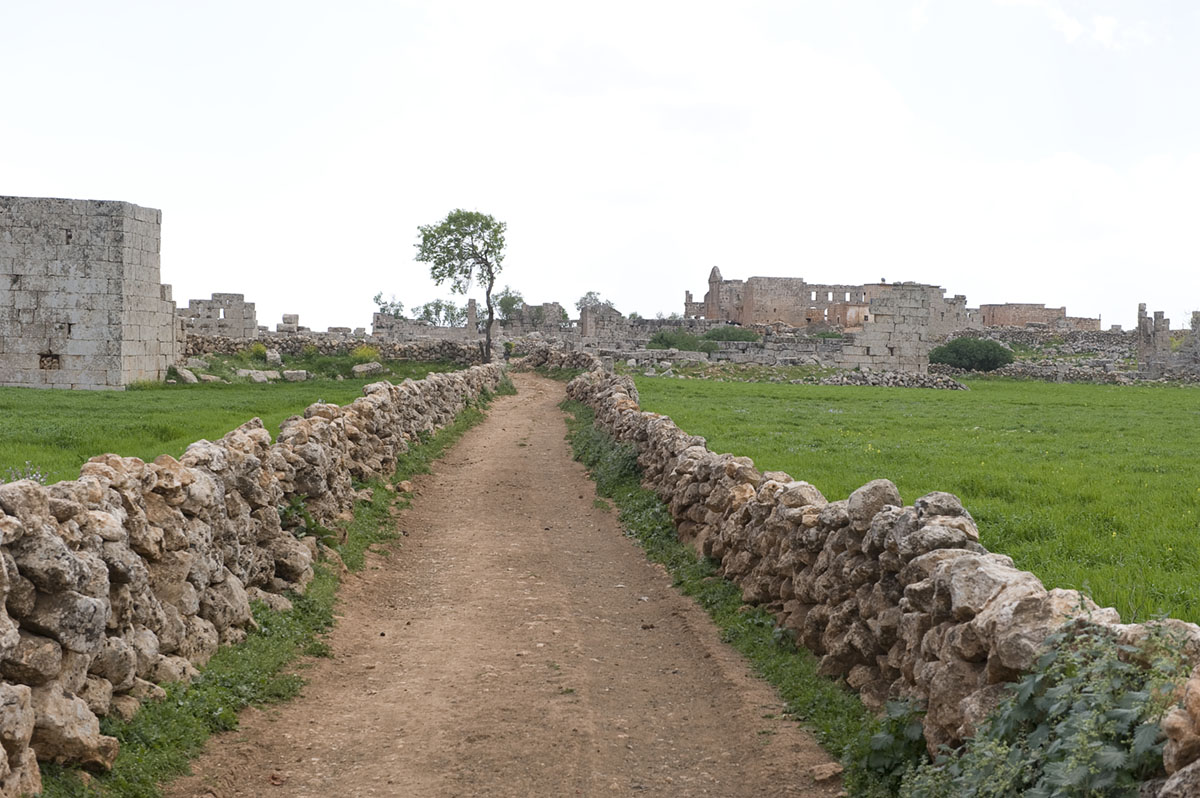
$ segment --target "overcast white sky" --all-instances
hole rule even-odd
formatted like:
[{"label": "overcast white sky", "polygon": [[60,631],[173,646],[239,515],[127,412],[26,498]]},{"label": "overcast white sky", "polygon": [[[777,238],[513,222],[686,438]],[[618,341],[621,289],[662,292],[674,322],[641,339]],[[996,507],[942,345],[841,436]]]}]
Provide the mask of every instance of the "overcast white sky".
[{"label": "overcast white sky", "polygon": [[447,295],[412,258],[418,228],[461,206],[508,222],[508,254],[502,279],[534,303],[556,300],[569,307],[588,289],[644,315],[681,310],[685,288],[702,297],[713,264],[728,278],[789,275],[827,283],[915,280],[967,295],[969,303],[1041,302],[1130,327],[1142,300],[1183,326],[1200,303],[1200,4],[1190,0],[817,0],[786,2],[394,2],[41,0],[5,3],[0,13],[0,49],[6,65],[0,115],[0,194],[122,200],[163,210],[162,273],[180,303],[216,292],[240,292],[257,304],[259,323],[274,325],[283,312],[298,312],[307,327],[368,326],[375,292],[393,293],[409,306]]}]

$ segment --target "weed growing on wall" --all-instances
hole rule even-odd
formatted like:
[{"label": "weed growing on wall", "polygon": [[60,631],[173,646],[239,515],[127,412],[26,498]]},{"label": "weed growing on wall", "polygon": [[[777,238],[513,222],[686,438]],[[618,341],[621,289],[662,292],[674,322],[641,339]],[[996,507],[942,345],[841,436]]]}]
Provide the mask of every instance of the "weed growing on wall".
[{"label": "weed growing on wall", "polygon": [[1140,783],[1162,772],[1162,735],[1159,723],[1173,702],[1173,686],[1181,682],[1189,671],[1178,644],[1159,626],[1141,646],[1120,646],[1108,629],[1082,623],[1068,627],[1046,640],[1047,649],[1031,673],[1022,678],[958,756],[948,752],[935,763],[922,764],[905,775],[900,793],[903,798],[957,798],[964,796],[1094,798],[1100,796],[1136,795]]}]

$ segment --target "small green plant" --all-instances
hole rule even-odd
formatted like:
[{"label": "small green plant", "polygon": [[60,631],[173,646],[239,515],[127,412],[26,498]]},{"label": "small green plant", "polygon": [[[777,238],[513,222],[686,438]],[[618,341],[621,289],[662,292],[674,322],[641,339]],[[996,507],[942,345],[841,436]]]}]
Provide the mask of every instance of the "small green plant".
[{"label": "small green plant", "polygon": [[1081,622],[1071,623],[1045,641],[1046,649],[1031,672],[1014,685],[1009,695],[988,718],[958,756],[947,751],[934,762],[919,765],[904,777],[901,798],[954,798],[971,795],[1021,798],[1085,798],[1136,795],[1140,784],[1161,772],[1163,740],[1159,723],[1172,702],[1172,686],[1186,678],[1187,668],[1179,641],[1173,640],[1164,626],[1152,626],[1150,636],[1138,646],[1121,645],[1108,628]]},{"label": "small green plant", "polygon": [[256,342],[248,348],[244,350],[248,358],[252,360],[260,361],[265,363],[267,358],[267,347],[261,342]]},{"label": "small green plant", "polygon": [[277,508],[282,528],[290,531],[298,540],[307,537],[314,537],[325,546],[333,547],[339,543],[338,535],[320,524],[309,512],[305,503],[307,497],[303,494],[297,494],[292,496],[287,505]]},{"label": "small green plant", "polygon": [[929,354],[929,362],[948,365],[957,368],[978,371],[991,371],[1013,362],[1014,358],[1013,352],[995,340],[966,337],[962,337],[935,348]]},{"label": "small green plant", "polygon": [[675,349],[683,351],[696,351],[710,353],[717,351],[718,347],[716,341],[708,340],[703,340],[696,336],[682,331],[659,330],[652,336],[647,344],[647,349]]},{"label": "small green plant", "polygon": [[922,723],[923,709],[916,702],[896,700],[887,702],[884,715],[867,723],[858,737],[847,749],[842,758],[845,769],[844,784],[854,796],[893,796],[899,790],[903,776],[917,763],[928,761]]},{"label": "small green plant", "polygon": [[351,358],[354,363],[360,364],[379,360],[380,353],[378,348],[367,344],[360,344],[351,351]]},{"label": "small green plant", "polygon": [[703,334],[702,339],[709,341],[733,341],[758,342],[762,337],[752,330],[736,326],[730,325],[710,329]]},{"label": "small green plant", "polygon": [[822,331],[814,334],[814,337],[825,339],[841,339],[845,337],[843,333],[834,331]]},{"label": "small green plant", "polygon": [[314,344],[307,344],[302,347],[301,353],[302,357],[309,358],[319,355],[319,350]]}]

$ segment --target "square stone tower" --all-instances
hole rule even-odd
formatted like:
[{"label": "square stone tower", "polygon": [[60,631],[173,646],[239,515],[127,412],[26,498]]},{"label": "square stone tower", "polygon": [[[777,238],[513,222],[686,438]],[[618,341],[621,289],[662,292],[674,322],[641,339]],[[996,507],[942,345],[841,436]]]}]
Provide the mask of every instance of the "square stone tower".
[{"label": "square stone tower", "polygon": [[0,385],[11,386],[104,389],[120,389],[137,380],[161,380],[182,351],[182,328],[176,317],[170,287],[160,284],[160,211],[123,202],[15,197],[0,197]]}]

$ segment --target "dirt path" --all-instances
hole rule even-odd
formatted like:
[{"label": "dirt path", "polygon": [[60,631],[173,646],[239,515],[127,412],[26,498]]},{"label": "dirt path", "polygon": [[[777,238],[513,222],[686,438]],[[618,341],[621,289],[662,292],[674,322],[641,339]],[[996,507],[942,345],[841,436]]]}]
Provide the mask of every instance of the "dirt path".
[{"label": "dirt path", "polygon": [[623,536],[614,512],[596,508],[594,486],[568,452],[561,412],[562,385],[533,375],[515,375],[520,394],[495,401],[486,421],[472,430],[416,487],[417,498],[399,521],[407,536],[391,557],[374,557],[361,575],[346,578],[331,643],[335,656],[312,663],[303,697],[285,705],[245,713],[239,731],[214,739],[189,776],[169,786],[168,796],[565,796],[569,795],[754,796],[837,796],[837,782],[815,783],[808,770],[830,759],[794,722],[779,719],[782,703],[769,687],[751,676],[742,658],[722,644],[705,612],[673,589],[664,570],[647,562],[638,546]]}]

